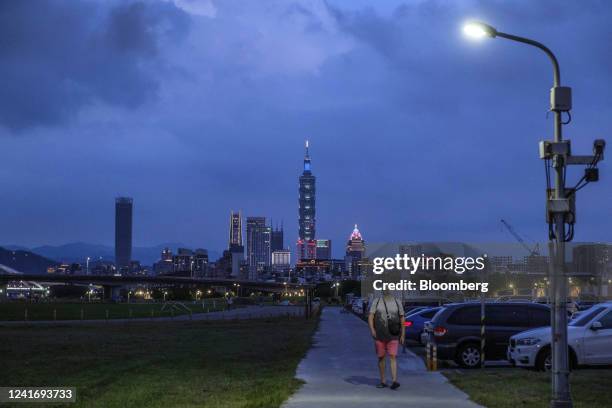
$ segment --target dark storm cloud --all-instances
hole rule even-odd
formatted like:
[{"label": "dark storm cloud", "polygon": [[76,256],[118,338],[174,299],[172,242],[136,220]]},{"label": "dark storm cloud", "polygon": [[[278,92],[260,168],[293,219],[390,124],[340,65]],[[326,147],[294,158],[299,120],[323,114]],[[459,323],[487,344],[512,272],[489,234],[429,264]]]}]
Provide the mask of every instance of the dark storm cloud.
[{"label": "dark storm cloud", "polygon": [[0,4],[0,79],[3,85],[0,94],[0,123],[9,129],[20,130],[41,125],[59,125],[74,117],[83,106],[100,101],[111,105],[129,108],[137,107],[155,95],[159,81],[157,69],[162,62],[158,59],[160,43],[164,41],[180,41],[188,31],[189,18],[171,3],[161,2],[152,3],[124,1],[102,2],[59,0],[55,1],[5,1]]},{"label": "dark storm cloud", "polygon": [[[297,178],[300,172],[304,138],[310,139],[314,173],[317,177],[317,237],[332,239],[338,256],[355,222],[359,224],[367,241],[400,240],[480,240],[511,239],[499,226],[500,217],[509,220],[521,234],[546,240],[543,210],[544,169],[537,155],[537,141],[551,137],[552,122],[547,113],[551,74],[549,60],[536,49],[500,39],[472,42],[461,36],[461,22],[477,17],[509,32],[535,38],[550,46],[561,60],[563,82],[574,87],[573,121],[565,130],[576,153],[589,153],[592,139],[612,134],[610,84],[612,80],[612,7],[604,1],[553,1],[355,0],[167,0],[136,2],[96,1],[1,2],[0,73],[4,88],[0,94],[0,122],[33,137],[0,138],[2,150],[11,152],[0,167],[0,184],[8,192],[0,203],[1,224],[0,242],[47,244],[80,240],[113,244],[113,196],[128,195],[136,198],[134,241],[142,246],[170,240],[213,249],[225,248],[229,209],[285,220],[287,246],[297,238]],[[580,191],[577,239],[609,240],[611,227],[607,221],[612,186],[605,160],[600,183]],[[576,181],[576,172],[569,171],[567,178]]]}]

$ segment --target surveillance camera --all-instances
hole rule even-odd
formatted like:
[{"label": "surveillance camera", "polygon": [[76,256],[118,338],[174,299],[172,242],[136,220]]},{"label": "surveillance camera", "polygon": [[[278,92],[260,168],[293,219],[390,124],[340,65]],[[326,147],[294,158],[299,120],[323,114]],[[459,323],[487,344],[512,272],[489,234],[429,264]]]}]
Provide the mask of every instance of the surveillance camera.
[{"label": "surveillance camera", "polygon": [[595,155],[602,155],[604,151],[606,143],[605,140],[601,139],[596,139],[593,144],[593,151]]}]

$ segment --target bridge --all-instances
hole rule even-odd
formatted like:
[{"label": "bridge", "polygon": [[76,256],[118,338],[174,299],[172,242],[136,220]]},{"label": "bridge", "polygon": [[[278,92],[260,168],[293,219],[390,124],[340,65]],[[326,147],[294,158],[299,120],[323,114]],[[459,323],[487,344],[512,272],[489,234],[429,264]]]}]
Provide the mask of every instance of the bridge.
[{"label": "bridge", "polygon": [[222,286],[232,286],[239,283],[242,287],[256,290],[271,291],[289,289],[307,289],[313,285],[303,284],[257,281],[234,279],[198,278],[160,275],[156,276],[126,275],[62,275],[48,274],[44,275],[40,274],[0,274],[0,282],[4,283],[17,280],[38,282],[59,283],[79,283],[84,284],[107,285],[113,286],[117,285],[136,284],[140,283],[145,284],[172,285],[182,284],[189,285]]},{"label": "bridge", "polygon": [[117,298],[121,287],[132,284],[142,284],[160,286],[174,286],[179,285],[200,286],[217,286],[231,288],[236,284],[242,289],[257,291],[281,293],[286,290],[304,290],[308,300],[312,295],[313,285],[303,284],[272,282],[232,279],[199,278],[172,276],[106,275],[93,275],[27,274],[0,273],[0,285],[4,285],[10,282],[17,281],[34,282],[50,284],[74,284],[103,286],[105,297],[110,298]]}]

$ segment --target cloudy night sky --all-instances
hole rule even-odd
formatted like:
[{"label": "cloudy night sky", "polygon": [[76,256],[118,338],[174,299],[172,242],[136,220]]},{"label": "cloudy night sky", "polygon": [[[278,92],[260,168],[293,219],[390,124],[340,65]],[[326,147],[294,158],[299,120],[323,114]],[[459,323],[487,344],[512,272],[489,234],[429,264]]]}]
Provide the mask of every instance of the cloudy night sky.
[{"label": "cloudy night sky", "polygon": [[[301,173],[304,139],[310,139],[313,171],[317,178],[317,238],[330,238],[338,255],[356,222],[367,242],[414,240],[513,241],[498,219],[507,219],[521,234],[535,241],[548,239],[544,216],[544,165],[538,157],[538,140],[552,138],[552,114],[547,114],[552,75],[549,59],[537,49],[501,39],[470,41],[461,34],[462,23],[470,17],[485,21],[502,31],[537,39],[550,47],[560,60],[563,84],[574,88],[573,122],[563,129],[576,154],[591,154],[592,139],[612,136],[612,5],[605,1],[367,1],[363,0],[245,1],[224,0],[94,1],[57,0],[53,1],[7,1],[0,3],[0,186],[0,243],[31,246],[79,241],[114,245],[114,198],[122,194],[134,197],[134,244],[142,246],[174,241],[219,251],[226,246],[229,211],[241,209],[244,215],[263,215],[285,223],[285,244],[293,246],[297,237],[298,177]],[[601,182],[579,192],[575,240],[612,241],[612,168],[605,160],[601,165]],[[577,167],[568,176],[568,186],[579,179]]]}]

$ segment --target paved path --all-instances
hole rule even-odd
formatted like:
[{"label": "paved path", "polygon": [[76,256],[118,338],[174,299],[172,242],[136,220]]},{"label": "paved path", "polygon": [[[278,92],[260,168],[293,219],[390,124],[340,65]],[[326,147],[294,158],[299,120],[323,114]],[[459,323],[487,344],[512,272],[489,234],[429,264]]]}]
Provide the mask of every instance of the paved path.
[{"label": "paved path", "polygon": [[315,344],[298,366],[297,377],[307,382],[282,407],[287,408],[398,408],[403,407],[430,408],[475,408],[480,406],[467,399],[467,395],[450,384],[442,374],[435,372],[427,372],[421,359],[409,351],[405,354],[400,351],[398,358],[400,388],[396,390],[374,388],[379,381],[373,343],[365,323],[350,313],[341,313],[339,308],[328,307],[323,310],[320,326],[315,336]]},{"label": "paved path", "polygon": [[[217,320],[250,319],[287,316],[304,316],[304,306],[247,306],[233,309],[229,311],[222,311],[206,313],[193,313],[191,320]],[[136,323],[140,322],[144,323],[157,322],[180,321],[187,321],[191,319],[187,313],[173,317],[166,317],[122,319],[113,319],[73,320],[17,321],[0,321],[0,326],[46,325],[87,324],[99,324]]]}]

